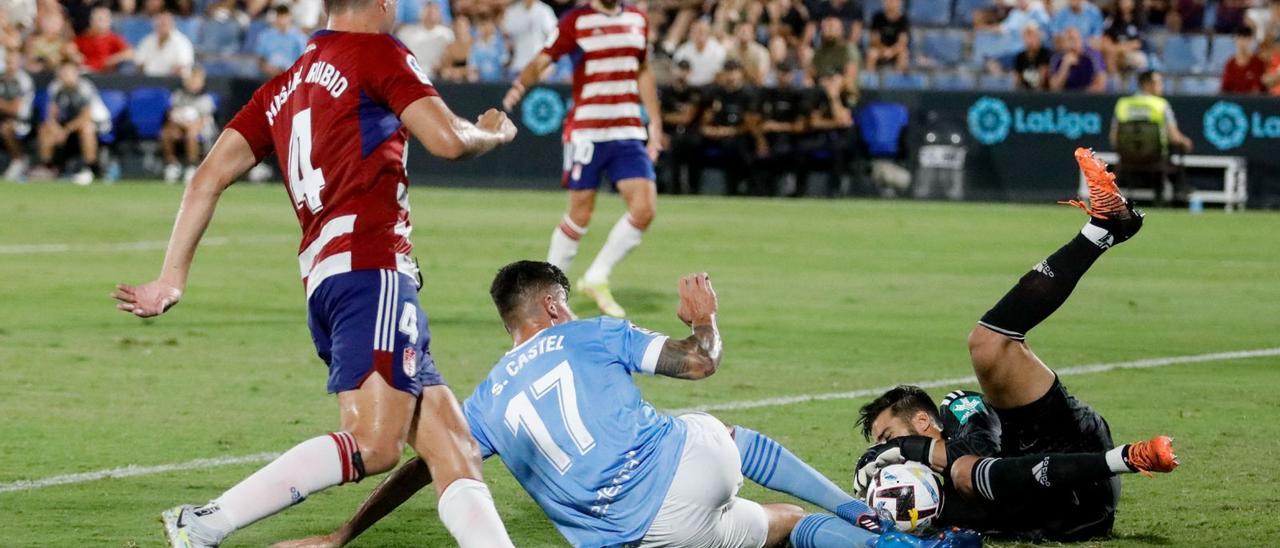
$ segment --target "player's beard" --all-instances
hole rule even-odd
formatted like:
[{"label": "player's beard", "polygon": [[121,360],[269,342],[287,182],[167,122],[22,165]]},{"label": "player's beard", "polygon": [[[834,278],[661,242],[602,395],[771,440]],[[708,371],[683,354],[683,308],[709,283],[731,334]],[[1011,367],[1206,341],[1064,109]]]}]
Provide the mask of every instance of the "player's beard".
[{"label": "player's beard", "polygon": [[617,8],[621,0],[596,0],[607,10],[613,10]]}]

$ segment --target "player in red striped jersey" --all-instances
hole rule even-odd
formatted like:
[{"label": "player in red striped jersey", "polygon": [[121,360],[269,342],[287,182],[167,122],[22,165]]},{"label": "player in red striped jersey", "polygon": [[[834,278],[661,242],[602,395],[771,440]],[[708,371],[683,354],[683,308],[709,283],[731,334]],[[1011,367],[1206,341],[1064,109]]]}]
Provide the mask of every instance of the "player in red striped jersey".
[{"label": "player in red striped jersey", "polygon": [[[551,236],[547,261],[567,272],[590,222],[601,177],[607,177],[626,203],[628,212],[613,226],[601,251],[576,285],[595,299],[603,313],[621,318],[626,313],[610,293],[608,280],[613,268],[641,242],[642,236],[654,218],[656,207],[655,161],[660,150],[662,130],[656,84],[647,64],[648,19],[641,9],[620,5],[619,0],[595,0],[565,13],[545,50],[524,68],[504,98],[504,106],[509,112],[520,100],[527,88],[537,83],[550,65],[567,54],[573,62],[573,108],[565,120],[565,158],[562,185],[569,190],[569,209]],[[648,131],[640,105],[649,114]]]},{"label": "player in red striped jersey", "polygon": [[440,518],[462,547],[512,546],[481,476],[479,453],[456,401],[436,369],[430,352],[427,319],[417,301],[418,271],[411,254],[407,174],[404,161],[410,132],[434,155],[453,159],[481,154],[515,138],[515,128],[502,112],[490,109],[473,125],[450,112],[407,48],[388,34],[395,20],[396,0],[325,0],[329,29],[317,32],[293,67],[263,85],[229,124],[196,173],[182,200],[159,279],[139,286],[120,285],[115,294],[121,310],[143,317],[158,316],[181,299],[196,247],[212,217],[219,195],[240,175],[275,151],[303,232],[298,261],[308,304],[309,324],[318,354],[329,367],[328,391],[337,394],[343,430],[304,441],[204,506],[181,505],[163,513],[166,536],[173,547],[216,546],[233,532],[300,502],[316,491],[389,470],[398,463],[407,439],[435,473],[449,479],[438,489]]}]

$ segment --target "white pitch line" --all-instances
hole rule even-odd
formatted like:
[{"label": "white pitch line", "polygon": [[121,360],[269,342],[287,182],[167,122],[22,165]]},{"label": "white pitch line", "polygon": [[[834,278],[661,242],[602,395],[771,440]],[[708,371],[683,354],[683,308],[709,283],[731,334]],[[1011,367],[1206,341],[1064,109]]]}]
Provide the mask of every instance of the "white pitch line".
[{"label": "white pitch line", "polygon": [[[267,462],[276,458],[280,453],[269,452],[249,455],[197,459],[185,462],[150,466],[131,465],[124,467],[0,484],[0,493],[34,490],[61,485],[81,483],[110,478],[117,479],[232,465]],[[1055,370],[1061,376],[1074,376],[1101,373],[1117,370],[1157,368],[1173,365],[1280,356],[1280,347],[1274,348],[1155,358],[1121,362],[1076,366]],[[849,391],[781,397],[723,403],[669,410],[671,414],[705,411],[731,411],[818,401],[855,399],[879,394],[894,387],[885,386]],[[967,376],[909,383],[924,388],[933,388],[975,383],[975,377]]]},{"label": "white pitch line", "polygon": [[[92,244],[68,244],[64,243],[42,244],[22,244],[0,245],[0,255],[52,254],[78,252],[83,253],[164,250],[169,242],[162,240],[147,241],[119,242]],[[298,236],[274,235],[232,238],[226,237],[210,237],[202,240],[201,246],[219,246],[233,244],[246,244],[269,243],[296,240]]]},{"label": "white pitch line", "polygon": [[0,493],[39,489],[53,486],[89,482],[108,478],[117,479],[158,474],[174,471],[218,467],[228,465],[263,462],[274,459],[280,453],[260,453],[250,455],[226,457],[197,459],[185,462],[150,466],[131,465],[119,468],[56,476],[35,480],[24,480],[0,485]]}]

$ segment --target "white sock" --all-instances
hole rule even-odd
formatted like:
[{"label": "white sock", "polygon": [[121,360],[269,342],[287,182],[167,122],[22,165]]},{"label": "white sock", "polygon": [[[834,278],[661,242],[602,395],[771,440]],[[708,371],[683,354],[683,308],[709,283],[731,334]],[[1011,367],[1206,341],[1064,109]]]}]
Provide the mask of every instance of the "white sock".
[{"label": "white sock", "polygon": [[310,439],[297,445],[205,506],[197,509],[193,532],[216,545],[233,532],[303,501],[310,494],[345,482],[358,480],[359,472],[353,461],[357,448],[354,438],[347,432],[338,432]]},{"label": "white sock", "polygon": [[1106,462],[1113,473],[1119,474],[1122,473],[1133,473],[1134,471],[1127,463],[1124,454],[1128,447],[1128,444],[1111,449],[1105,453]]},{"label": "white sock", "polygon": [[1114,239],[1106,229],[1087,221],[1080,233],[1097,246],[1104,249],[1108,248],[1112,245]]},{"label": "white sock", "polygon": [[632,250],[641,243],[644,231],[634,226],[631,221],[629,215],[624,214],[612,228],[604,245],[584,275],[584,280],[589,284],[599,284],[607,282],[613,268]]},{"label": "white sock", "polygon": [[498,548],[513,547],[503,523],[497,512],[491,493],[483,482],[474,479],[462,478],[451,483],[440,496],[438,503],[438,512],[441,520],[458,543],[461,548]]},{"label": "white sock", "polygon": [[551,263],[567,273],[573,260],[577,253],[581,238],[588,230],[577,225],[566,215],[552,232],[547,262]]}]

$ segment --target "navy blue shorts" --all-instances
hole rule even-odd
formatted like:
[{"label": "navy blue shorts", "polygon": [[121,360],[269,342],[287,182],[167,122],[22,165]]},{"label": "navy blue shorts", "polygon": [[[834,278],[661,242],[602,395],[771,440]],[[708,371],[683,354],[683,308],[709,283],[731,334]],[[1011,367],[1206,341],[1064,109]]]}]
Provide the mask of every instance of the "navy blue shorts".
[{"label": "navy blue shorts", "polygon": [[419,305],[415,279],[393,270],[360,270],[332,276],[320,283],[308,300],[308,323],[318,355],[329,367],[328,393],[336,393],[358,389],[374,371],[394,388],[418,396],[424,387],[445,384],[430,353],[430,335],[426,315]]},{"label": "navy blue shorts", "polygon": [[562,184],[565,188],[573,190],[591,190],[600,187],[602,176],[606,176],[614,189],[619,181],[634,178],[646,179],[652,181],[656,178],[654,166],[648,155],[644,142],[639,140],[618,140],[599,142],[570,142],[565,144],[564,169]]}]

